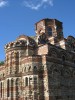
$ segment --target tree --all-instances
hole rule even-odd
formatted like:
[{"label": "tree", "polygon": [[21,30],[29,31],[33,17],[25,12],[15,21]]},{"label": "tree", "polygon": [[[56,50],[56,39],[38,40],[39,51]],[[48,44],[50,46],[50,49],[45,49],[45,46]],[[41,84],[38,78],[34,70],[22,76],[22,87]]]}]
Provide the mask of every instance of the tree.
[{"label": "tree", "polygon": [[0,66],[4,64],[4,61],[0,61]]}]

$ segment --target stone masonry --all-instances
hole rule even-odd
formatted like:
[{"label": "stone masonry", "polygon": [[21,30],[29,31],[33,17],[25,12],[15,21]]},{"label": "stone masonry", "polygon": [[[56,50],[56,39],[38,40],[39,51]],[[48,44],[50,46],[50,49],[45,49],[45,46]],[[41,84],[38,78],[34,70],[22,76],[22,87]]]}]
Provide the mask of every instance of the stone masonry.
[{"label": "stone masonry", "polygon": [[1,65],[0,68],[0,100],[75,100],[75,39],[73,36],[69,36],[66,38],[64,38],[63,33],[63,29],[62,22],[59,21],[55,19],[43,19],[41,20],[35,24],[35,29],[36,35],[31,37],[23,35],[19,36],[14,42],[11,42],[5,45],[5,58],[4,65]]}]

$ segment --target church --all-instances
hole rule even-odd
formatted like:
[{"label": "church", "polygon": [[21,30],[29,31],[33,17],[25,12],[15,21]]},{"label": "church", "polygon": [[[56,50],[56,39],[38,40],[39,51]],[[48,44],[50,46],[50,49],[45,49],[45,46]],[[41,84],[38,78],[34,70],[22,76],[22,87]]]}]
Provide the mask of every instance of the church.
[{"label": "church", "polygon": [[3,65],[0,65],[0,100],[75,100],[75,37],[71,36],[69,36],[66,38],[64,38],[63,31],[63,23],[56,19],[51,19],[47,18],[41,20],[36,23],[35,24],[35,31],[36,35],[34,36],[32,36],[20,35],[16,40],[5,45],[4,50],[5,48],[5,60]]}]

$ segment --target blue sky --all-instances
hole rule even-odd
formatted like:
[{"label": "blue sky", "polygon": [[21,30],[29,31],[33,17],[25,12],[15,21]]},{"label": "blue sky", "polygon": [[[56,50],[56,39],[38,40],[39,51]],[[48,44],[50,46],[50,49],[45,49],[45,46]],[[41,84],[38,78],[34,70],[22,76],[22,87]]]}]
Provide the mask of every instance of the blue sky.
[{"label": "blue sky", "polygon": [[19,35],[24,34],[30,36],[35,35],[35,29],[34,24],[38,21],[44,18],[55,18],[63,22],[63,28],[64,36],[67,37],[69,35],[71,35],[75,37],[75,10],[74,12],[75,8],[75,0],[0,0],[0,61],[5,59],[4,46],[6,44],[10,42],[15,40]]}]

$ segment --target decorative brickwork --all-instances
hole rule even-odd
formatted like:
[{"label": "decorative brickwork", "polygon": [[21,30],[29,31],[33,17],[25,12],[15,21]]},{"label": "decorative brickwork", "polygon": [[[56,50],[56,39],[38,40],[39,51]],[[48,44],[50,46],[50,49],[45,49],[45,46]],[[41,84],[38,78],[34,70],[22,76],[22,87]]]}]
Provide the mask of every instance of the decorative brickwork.
[{"label": "decorative brickwork", "polygon": [[55,19],[43,19],[35,24],[36,30],[35,29],[36,35],[37,36],[30,37],[23,35],[19,36],[14,42],[11,42],[5,45],[5,54],[6,52],[5,63],[1,65],[0,66],[0,100],[75,100],[75,38],[71,36],[68,36],[68,38],[64,38],[63,33],[62,22],[59,21]]}]

